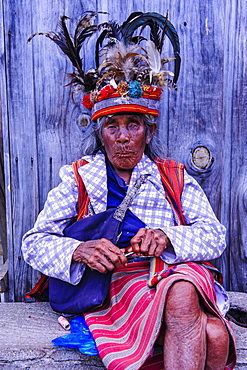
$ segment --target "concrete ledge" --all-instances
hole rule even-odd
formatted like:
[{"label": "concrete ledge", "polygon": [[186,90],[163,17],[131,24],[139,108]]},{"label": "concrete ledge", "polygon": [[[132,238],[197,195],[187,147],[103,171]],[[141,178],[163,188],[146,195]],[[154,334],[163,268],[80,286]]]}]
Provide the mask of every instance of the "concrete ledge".
[{"label": "concrete ledge", "polygon": [[54,312],[50,307],[49,303],[0,303],[0,367],[9,370],[23,369],[38,370],[65,370],[70,369],[77,370],[88,370],[105,369],[99,357],[84,356],[78,350],[71,350],[55,347],[51,344],[52,339],[70,333],[62,328],[58,323],[57,319],[59,315]]},{"label": "concrete ledge", "polygon": [[[90,370],[105,369],[101,361],[97,356],[93,357],[82,355],[78,350],[70,350],[62,348],[57,348],[52,345],[51,340],[70,332],[65,331],[58,323],[57,319],[59,315],[52,311],[48,303],[0,303],[0,367],[9,370],[25,369],[36,370],[65,370],[73,368],[73,370]],[[247,329],[236,325],[232,324],[236,337],[238,356],[238,363],[236,369],[242,370],[247,368]],[[247,294],[230,292],[231,306],[247,309]]]}]

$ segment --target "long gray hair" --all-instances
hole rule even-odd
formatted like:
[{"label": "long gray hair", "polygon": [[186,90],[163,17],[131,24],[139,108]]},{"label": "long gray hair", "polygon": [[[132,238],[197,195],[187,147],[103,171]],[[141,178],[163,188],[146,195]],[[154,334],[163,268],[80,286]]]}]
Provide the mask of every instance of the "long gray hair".
[{"label": "long gray hair", "polygon": [[[105,121],[109,116],[105,116],[98,119],[96,123],[92,123],[85,134],[85,137],[81,146],[82,156],[87,155],[94,155],[100,150],[104,152],[104,148],[101,143],[102,133],[102,128]],[[160,158],[160,159],[165,157],[165,152],[163,144],[160,139],[159,130],[157,128],[149,144],[146,144],[145,153],[152,161],[155,158]],[[146,137],[151,133],[151,126],[156,123],[156,119],[152,115],[142,114],[137,114],[143,121],[145,125],[146,129]]]}]

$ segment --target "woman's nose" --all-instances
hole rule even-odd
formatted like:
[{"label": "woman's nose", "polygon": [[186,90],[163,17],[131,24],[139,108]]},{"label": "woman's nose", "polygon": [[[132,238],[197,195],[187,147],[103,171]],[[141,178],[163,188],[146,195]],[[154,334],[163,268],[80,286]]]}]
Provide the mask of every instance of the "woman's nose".
[{"label": "woman's nose", "polygon": [[125,128],[119,128],[117,135],[117,136],[116,140],[120,143],[126,143],[130,141],[130,135],[127,129]]}]

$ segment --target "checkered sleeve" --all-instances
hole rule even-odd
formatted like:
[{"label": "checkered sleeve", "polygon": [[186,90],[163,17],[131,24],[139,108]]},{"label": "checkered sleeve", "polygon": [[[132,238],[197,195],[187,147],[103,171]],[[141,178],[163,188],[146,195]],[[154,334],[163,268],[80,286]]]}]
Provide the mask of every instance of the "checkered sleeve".
[{"label": "checkered sleeve", "polygon": [[62,167],[60,171],[60,175],[62,182],[55,188],[50,191],[43,209],[38,217],[34,227],[23,236],[22,246],[22,250],[25,261],[35,269],[46,275],[54,277],[69,282],[76,285],[80,280],[84,270],[84,265],[76,262],[72,261],[72,255],[74,251],[81,242],[71,238],[64,237],[63,231],[66,226],[70,222],[72,218],[77,216],[76,208],[78,196],[78,189],[76,185],[72,167],[68,165]]},{"label": "checkered sleeve", "polygon": [[223,252],[226,246],[225,239],[225,228],[217,219],[212,209],[206,196],[201,188],[195,180],[185,172],[185,182],[181,200],[183,212],[186,222],[186,226],[174,226],[162,228],[171,241],[173,248],[169,248],[163,252],[162,257],[163,260],[168,263],[174,263],[190,261],[201,261],[210,260],[219,257]]}]

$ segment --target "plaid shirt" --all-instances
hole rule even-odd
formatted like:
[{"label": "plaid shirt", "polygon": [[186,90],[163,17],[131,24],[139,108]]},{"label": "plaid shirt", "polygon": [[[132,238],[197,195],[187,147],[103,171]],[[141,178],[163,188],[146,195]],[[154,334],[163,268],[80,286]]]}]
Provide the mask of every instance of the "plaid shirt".
[{"label": "plaid shirt", "polygon": [[[157,166],[145,154],[143,157],[133,170],[129,186],[131,186],[141,174],[149,174],[147,182],[143,184],[131,204],[129,209],[146,224],[148,228],[157,229],[162,229],[170,239],[172,246],[165,250],[162,255],[162,259],[168,263],[209,260],[219,257],[225,249],[225,228],[217,219],[204,193],[196,181],[185,172],[185,182],[181,202],[187,226],[174,226],[175,216],[171,207],[166,199],[163,186]],[[36,269],[47,275],[61,279],[76,285],[80,280],[84,270],[84,264],[72,262],[72,254],[81,242],[74,239],[63,236],[63,230],[73,217],[77,216],[76,208],[78,196],[78,189],[76,185],[73,171],[70,165],[61,167],[60,174],[62,181],[57,187],[50,191],[43,210],[39,215],[33,228],[24,235],[22,249],[26,262]],[[95,213],[106,211],[107,201],[107,182],[105,158],[101,152],[93,156],[87,156],[83,158],[90,163],[79,168],[79,173],[83,180]]]}]

